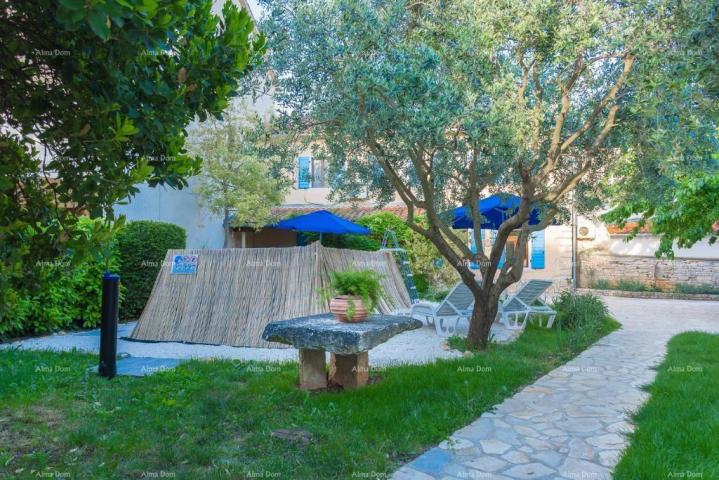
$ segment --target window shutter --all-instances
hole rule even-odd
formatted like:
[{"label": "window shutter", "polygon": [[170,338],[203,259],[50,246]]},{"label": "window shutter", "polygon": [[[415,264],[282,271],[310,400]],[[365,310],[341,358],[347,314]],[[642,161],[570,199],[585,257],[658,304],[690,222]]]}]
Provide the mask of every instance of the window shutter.
[{"label": "window shutter", "polygon": [[[505,252],[503,251],[499,261],[498,263],[498,267],[499,269],[503,268],[505,260]],[[492,230],[491,233],[491,245],[493,246],[495,242],[497,234],[497,230]]]},{"label": "window shutter", "polygon": [[532,269],[545,269],[545,231],[541,230],[533,233],[532,236],[531,263]]},{"label": "window shutter", "polygon": [[306,189],[310,188],[310,156],[302,156],[298,158],[298,189]]},{"label": "window shutter", "polygon": [[[469,237],[469,241],[470,251],[474,254],[478,253],[477,252],[477,246],[475,242],[474,234],[473,229],[468,229]],[[470,268],[471,269],[476,270],[480,268],[479,264],[475,262],[470,262],[469,266]]]}]

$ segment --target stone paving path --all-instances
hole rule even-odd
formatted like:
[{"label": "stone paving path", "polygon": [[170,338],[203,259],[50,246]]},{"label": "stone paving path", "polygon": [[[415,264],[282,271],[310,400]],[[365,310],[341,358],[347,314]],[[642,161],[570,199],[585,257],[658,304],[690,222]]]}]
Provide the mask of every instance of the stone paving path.
[{"label": "stone paving path", "polygon": [[568,363],[539,379],[469,425],[457,431],[448,439],[398,470],[392,478],[396,480],[473,479],[501,480],[506,479],[537,479],[598,480],[611,478],[611,472],[627,443],[625,434],[632,431],[630,415],[646,401],[648,396],[640,387],[653,381],[656,372],[652,369],[665,355],[667,341],[677,333],[690,330],[719,332],[719,302],[637,299],[614,297],[605,297],[613,315],[623,324],[623,328],[609,335]]}]

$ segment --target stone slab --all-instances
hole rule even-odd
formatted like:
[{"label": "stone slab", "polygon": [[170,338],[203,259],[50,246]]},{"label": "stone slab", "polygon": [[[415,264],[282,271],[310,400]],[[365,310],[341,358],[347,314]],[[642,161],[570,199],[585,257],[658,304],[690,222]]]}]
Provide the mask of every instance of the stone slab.
[{"label": "stone slab", "polygon": [[319,314],[306,317],[300,317],[289,320],[272,322],[267,325],[262,335],[264,340],[292,345],[296,348],[303,349],[325,350],[332,353],[347,355],[365,352],[404,331],[417,329],[422,327],[421,321],[409,317],[386,315],[370,315],[364,322],[350,323],[339,322],[332,314]]}]

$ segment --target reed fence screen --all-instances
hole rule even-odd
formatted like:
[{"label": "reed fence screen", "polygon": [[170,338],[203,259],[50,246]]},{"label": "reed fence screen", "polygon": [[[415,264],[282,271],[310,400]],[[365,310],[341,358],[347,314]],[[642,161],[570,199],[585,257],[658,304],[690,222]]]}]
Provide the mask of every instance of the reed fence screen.
[{"label": "reed fence screen", "polygon": [[[391,252],[346,250],[323,247],[316,242],[308,246],[280,248],[201,250],[189,249],[168,251],[144,310],[130,338],[143,341],[166,341],[235,346],[285,348],[289,346],[262,340],[261,333],[268,322],[330,311],[327,302],[322,300],[319,291],[329,283],[330,272],[351,268],[360,269],[369,268],[381,274],[387,297],[379,306],[379,312],[390,313],[398,309],[409,308],[410,300],[401,274]],[[197,274],[171,274],[172,259],[177,255],[198,255]]]}]

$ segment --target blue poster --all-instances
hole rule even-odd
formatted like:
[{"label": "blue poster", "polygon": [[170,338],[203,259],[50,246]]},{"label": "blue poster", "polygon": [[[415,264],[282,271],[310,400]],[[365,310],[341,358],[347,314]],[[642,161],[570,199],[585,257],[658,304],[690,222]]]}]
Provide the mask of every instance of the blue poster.
[{"label": "blue poster", "polygon": [[198,255],[186,255],[174,255],[171,270],[171,274],[178,274],[182,275],[189,274],[196,274],[198,265]]}]

